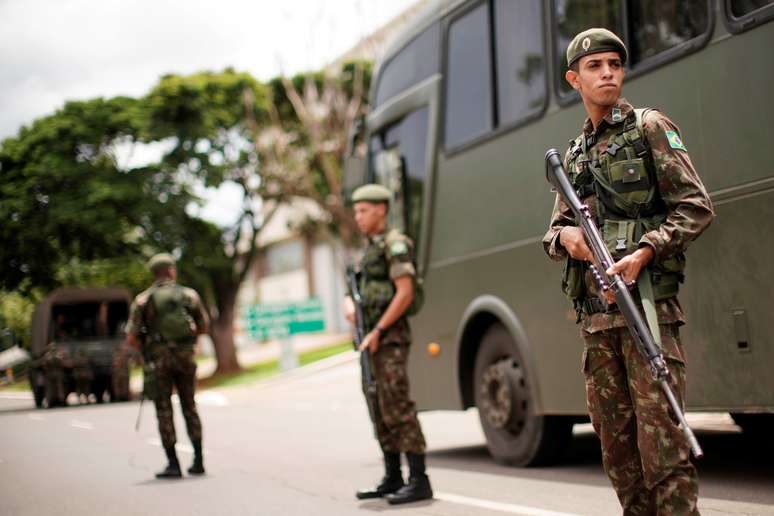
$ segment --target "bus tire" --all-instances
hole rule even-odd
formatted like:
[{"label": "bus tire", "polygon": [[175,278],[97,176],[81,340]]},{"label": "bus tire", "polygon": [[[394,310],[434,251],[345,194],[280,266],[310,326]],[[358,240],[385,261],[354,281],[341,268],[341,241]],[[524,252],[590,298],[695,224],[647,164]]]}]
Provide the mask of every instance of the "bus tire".
[{"label": "bus tire", "polygon": [[733,420],[738,426],[742,428],[744,434],[748,436],[756,438],[766,436],[770,436],[774,431],[774,413],[730,413]]},{"label": "bus tire", "polygon": [[487,330],[482,337],[476,357],[474,371],[474,397],[490,454],[499,463],[517,466],[536,466],[554,463],[560,458],[572,435],[572,419],[559,416],[542,416],[534,414],[534,402],[527,378],[530,377],[513,338],[503,325],[496,323]]}]

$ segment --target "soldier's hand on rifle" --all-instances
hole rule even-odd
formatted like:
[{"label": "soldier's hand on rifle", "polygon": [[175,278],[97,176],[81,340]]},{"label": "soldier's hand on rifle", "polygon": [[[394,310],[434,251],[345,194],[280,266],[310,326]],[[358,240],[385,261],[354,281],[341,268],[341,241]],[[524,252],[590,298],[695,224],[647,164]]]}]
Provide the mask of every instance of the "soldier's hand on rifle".
[{"label": "soldier's hand on rifle", "polygon": [[580,227],[566,226],[560,230],[559,238],[560,244],[565,248],[572,258],[577,260],[593,262],[593,255],[584,238],[583,232]]},{"label": "soldier's hand on rifle", "polygon": [[345,317],[348,322],[353,325],[355,324],[355,306],[353,300],[349,295],[344,298],[344,305],[343,303],[344,313]]},{"label": "soldier's hand on rifle", "polygon": [[644,245],[631,254],[624,257],[609,268],[606,272],[609,276],[616,274],[621,274],[624,281],[629,286],[633,285],[636,281],[642,268],[646,266],[654,257],[654,251],[650,246]]},{"label": "soldier's hand on rifle", "polygon": [[380,331],[376,329],[370,332],[365,336],[358,349],[359,351],[363,351],[367,348],[369,352],[373,354],[377,351],[379,347],[379,343]]}]

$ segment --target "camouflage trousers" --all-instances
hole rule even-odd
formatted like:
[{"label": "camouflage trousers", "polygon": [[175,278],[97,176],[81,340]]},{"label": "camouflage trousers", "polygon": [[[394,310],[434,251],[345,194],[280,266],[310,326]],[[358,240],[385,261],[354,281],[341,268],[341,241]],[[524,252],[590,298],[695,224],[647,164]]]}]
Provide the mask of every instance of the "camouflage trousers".
[{"label": "camouflage trousers", "polygon": [[[592,334],[584,333],[585,347],[583,362],[588,410],[595,430],[601,441],[603,465],[623,508],[625,516],[646,515],[697,515],[698,479],[696,469],[690,461],[690,450],[660,388],[653,378],[649,366],[638,350],[627,328],[616,328]],[[677,324],[660,325],[663,352],[670,372],[670,384],[681,406],[685,395],[685,364]]]},{"label": "camouflage trousers", "polygon": [[171,399],[173,387],[177,390],[189,437],[192,442],[202,440],[202,429],[194,398],[196,365],[192,349],[166,349],[159,351],[155,358],[156,370],[157,393],[154,401],[155,403],[159,431],[164,448],[175,446],[176,437]]},{"label": "camouflage trousers", "polygon": [[64,385],[64,370],[60,367],[46,366],[44,370],[45,372],[45,396],[48,401],[50,407],[58,404],[62,404],[65,402],[66,396]]},{"label": "camouflage trousers", "polygon": [[112,373],[111,377],[112,387],[112,392],[115,399],[120,400],[129,400],[129,351],[123,347],[119,347],[114,353],[111,367]]},{"label": "camouflage trousers", "polygon": [[[382,341],[378,350],[371,356],[373,373],[377,385],[379,417],[375,424],[375,432],[382,449],[386,452],[399,452],[421,454],[425,453],[426,443],[417,416],[414,402],[409,397],[409,385],[407,371],[407,362],[409,351],[409,344],[395,342],[387,338]],[[385,337],[392,333],[392,327]]]}]

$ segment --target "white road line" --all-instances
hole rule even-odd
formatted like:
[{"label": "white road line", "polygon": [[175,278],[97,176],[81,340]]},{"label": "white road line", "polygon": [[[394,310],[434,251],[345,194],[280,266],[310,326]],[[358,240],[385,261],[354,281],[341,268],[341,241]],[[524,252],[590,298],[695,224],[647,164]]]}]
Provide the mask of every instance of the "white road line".
[{"label": "white road line", "polygon": [[[195,395],[195,402],[200,405],[205,406],[209,406],[224,407],[230,405],[227,397],[221,393],[212,391],[205,391]],[[177,394],[173,394],[171,399],[174,404],[179,405],[180,403],[179,397]]]},{"label": "white road line", "polygon": [[28,418],[35,421],[41,421],[45,420],[44,416],[37,414],[28,414]]},{"label": "white road line", "polygon": [[465,505],[469,506],[525,516],[580,516],[575,513],[569,513],[546,510],[534,507],[490,501],[490,500],[469,497],[443,492],[435,492],[434,498],[443,501],[460,505]]},{"label": "white road line", "polygon": [[91,423],[84,421],[75,420],[71,420],[69,423],[70,426],[76,428],[88,430],[93,430],[95,426]]},{"label": "white road line", "polygon": [[[192,454],[194,453],[192,446],[181,443],[176,443],[175,447],[177,451]],[[153,438],[147,440],[147,443],[154,446],[162,447],[161,439]],[[208,454],[208,450],[202,450]]]}]

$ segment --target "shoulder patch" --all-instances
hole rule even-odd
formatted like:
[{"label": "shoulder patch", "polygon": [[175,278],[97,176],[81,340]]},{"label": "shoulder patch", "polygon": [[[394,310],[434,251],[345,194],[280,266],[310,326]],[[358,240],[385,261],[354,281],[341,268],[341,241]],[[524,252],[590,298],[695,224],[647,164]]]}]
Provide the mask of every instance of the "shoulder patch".
[{"label": "shoulder patch", "polygon": [[680,150],[687,151],[679,135],[674,131],[667,130],[665,133],[671,148]]},{"label": "shoulder patch", "polygon": [[398,256],[403,255],[408,253],[408,247],[405,241],[401,240],[397,240],[392,242],[390,246],[390,254],[393,256]]}]

